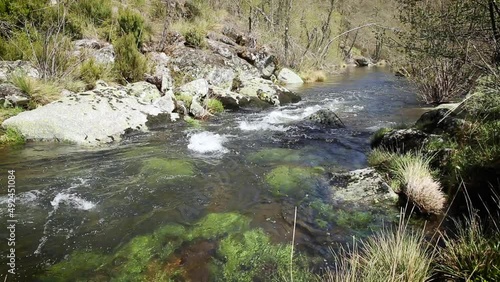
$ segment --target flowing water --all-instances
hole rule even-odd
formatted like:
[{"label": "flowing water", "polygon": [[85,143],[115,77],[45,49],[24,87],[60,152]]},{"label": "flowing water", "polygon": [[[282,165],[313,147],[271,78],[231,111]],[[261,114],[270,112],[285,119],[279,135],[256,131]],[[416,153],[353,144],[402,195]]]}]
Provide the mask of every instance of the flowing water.
[{"label": "flowing water", "polygon": [[[321,199],[328,186],[328,172],[352,170],[365,167],[370,135],[379,127],[414,122],[419,113],[417,101],[406,82],[383,69],[373,68],[350,70],[323,83],[306,85],[295,90],[302,95],[302,102],[278,108],[271,108],[256,112],[252,110],[228,111],[206,122],[199,129],[180,122],[149,133],[132,136],[119,144],[104,148],[87,149],[67,144],[31,143],[25,146],[0,149],[0,220],[5,223],[8,219],[6,181],[7,170],[15,169],[17,183],[16,232],[17,281],[34,281],[48,268],[77,250],[111,253],[137,236],[151,233],[159,227],[174,223],[188,227],[209,213],[236,212],[251,218],[251,227],[261,227],[276,242],[290,242],[291,236],[293,207],[300,204],[305,197]],[[314,226],[314,216],[299,209],[299,219],[302,224],[298,230],[297,239],[299,251],[323,257],[331,244],[350,241],[353,234],[360,234],[355,229],[332,225],[323,229]],[[265,178],[271,170],[283,164],[313,168],[321,167],[322,173],[314,183],[314,188],[306,195],[283,197],[272,192]],[[343,129],[298,128],[294,124],[323,107],[335,111],[347,126]],[[2,252],[1,273],[7,273],[7,252]],[[377,230],[382,224],[375,212],[370,227]],[[1,229],[0,238],[9,237],[8,229]],[[7,241],[2,239],[0,250],[7,250]],[[195,269],[203,269],[202,262],[194,262]],[[396,208],[386,213],[397,214]],[[204,251],[201,243],[199,252]]]}]

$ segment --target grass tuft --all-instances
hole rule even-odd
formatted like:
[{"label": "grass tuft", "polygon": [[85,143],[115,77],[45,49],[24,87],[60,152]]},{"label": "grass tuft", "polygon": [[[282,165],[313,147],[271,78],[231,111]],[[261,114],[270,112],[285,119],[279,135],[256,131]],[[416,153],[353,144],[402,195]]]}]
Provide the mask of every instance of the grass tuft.
[{"label": "grass tuft", "polygon": [[23,135],[16,129],[12,128],[8,128],[5,132],[5,134],[0,136],[0,145],[16,145],[23,144],[25,143],[25,139]]},{"label": "grass tuft", "polygon": [[327,77],[324,71],[320,70],[307,70],[309,71],[302,72],[301,71],[300,76],[304,81],[306,83],[322,82],[326,81]]},{"label": "grass tuft", "polygon": [[359,246],[355,243],[352,251],[341,250],[336,256],[335,260],[336,264],[335,270],[328,273],[325,280],[329,282],[377,282],[381,281],[394,282],[405,282],[409,281],[422,282],[427,281],[432,275],[432,269],[431,265],[433,257],[433,253],[425,241],[424,232],[415,232],[407,229],[407,224],[403,215],[396,230],[387,229],[380,232],[363,242]]},{"label": "grass tuft", "polygon": [[24,73],[14,73],[9,79],[10,83],[17,87],[30,98],[29,108],[32,109],[36,108],[38,106],[47,104],[56,100],[60,98],[61,89],[57,82],[49,80],[39,80],[32,78],[28,76]]},{"label": "grass tuft", "polygon": [[408,198],[408,200],[415,204],[419,208],[422,213],[439,214],[444,208],[446,201],[445,194],[442,192],[440,184],[434,180],[429,165],[431,158],[422,156],[421,154],[416,154],[406,153],[395,158],[391,169],[394,175],[396,180],[402,184],[402,188],[401,192],[405,194]]},{"label": "grass tuft", "polygon": [[213,114],[221,113],[224,112],[224,107],[221,101],[211,98],[212,99],[208,99],[207,104],[208,111]]}]

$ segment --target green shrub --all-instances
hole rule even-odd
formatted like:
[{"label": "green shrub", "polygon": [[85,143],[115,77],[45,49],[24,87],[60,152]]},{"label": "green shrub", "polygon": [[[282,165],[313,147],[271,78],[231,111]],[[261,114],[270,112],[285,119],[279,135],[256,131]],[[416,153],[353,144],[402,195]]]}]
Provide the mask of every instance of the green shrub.
[{"label": "green shrub", "polygon": [[122,36],[130,34],[133,34],[137,48],[141,46],[146,36],[149,32],[149,29],[145,23],[144,19],[143,19],[142,15],[130,9],[123,9],[119,11],[117,22],[118,22],[119,32]]},{"label": "green shrub", "polygon": [[185,107],[188,109],[190,108],[193,98],[194,97],[188,94],[183,94],[181,93],[180,95],[176,95],[176,100],[181,101],[183,102]]},{"label": "green shrub", "polygon": [[23,110],[23,109],[19,107],[9,108],[4,108],[1,104],[0,106],[0,125],[2,124],[4,120],[5,120],[22,112]]},{"label": "green shrub", "polygon": [[213,114],[220,113],[224,112],[224,107],[221,101],[212,98],[207,100],[207,107],[209,112]]},{"label": "green shrub", "polygon": [[500,281],[500,233],[497,229],[491,234],[486,234],[477,217],[473,216],[472,218],[467,220],[463,223],[456,221],[456,228],[457,230],[455,236],[444,235],[444,239],[445,247],[440,251],[437,265],[438,269],[448,277],[452,278],[456,281]]},{"label": "green shrub", "polygon": [[95,59],[91,58],[83,63],[80,67],[80,71],[79,78],[85,83],[87,88],[90,89],[94,88],[97,80],[103,79],[107,80],[111,78],[111,67],[103,64],[95,63]]},{"label": "green shrub", "polygon": [[478,84],[475,89],[474,93],[471,95],[469,99],[464,102],[464,108],[469,115],[470,119],[477,120],[495,120],[500,119],[500,81],[493,76],[485,76],[477,80]]},{"label": "green shrub", "polygon": [[206,31],[199,29],[193,27],[184,32],[183,35],[185,38],[187,45],[193,47],[204,47],[205,45],[205,41]]},{"label": "green shrub", "polygon": [[23,144],[25,143],[25,139],[23,135],[17,130],[13,128],[8,128],[5,133],[5,134],[0,136],[0,145],[16,145]]},{"label": "green shrub", "polygon": [[380,148],[378,148],[371,151],[368,157],[368,163],[370,166],[375,167],[383,171],[387,171],[390,167],[391,165],[391,161],[392,161],[396,158],[396,154],[385,150]]},{"label": "green shrub", "polygon": [[33,29],[30,29],[26,31],[17,31],[13,32],[12,37],[8,40],[4,41],[0,39],[0,44],[3,48],[0,48],[0,58],[4,60],[14,61],[15,60],[22,60],[26,61],[30,60],[34,57],[34,53],[40,53],[42,49],[42,43],[39,38],[39,34]]},{"label": "green shrub", "polygon": [[86,20],[91,22],[96,25],[100,25],[112,16],[112,2],[109,0],[80,0],[72,2],[70,7],[70,11],[74,14],[78,14],[84,17]]},{"label": "green shrub", "polygon": [[114,68],[117,73],[119,77],[119,81],[123,83],[139,81],[143,79],[144,75],[147,71],[147,66],[146,59],[143,54],[141,54],[137,48],[135,38],[133,34],[129,34],[118,38],[114,44],[115,52],[115,61]]}]

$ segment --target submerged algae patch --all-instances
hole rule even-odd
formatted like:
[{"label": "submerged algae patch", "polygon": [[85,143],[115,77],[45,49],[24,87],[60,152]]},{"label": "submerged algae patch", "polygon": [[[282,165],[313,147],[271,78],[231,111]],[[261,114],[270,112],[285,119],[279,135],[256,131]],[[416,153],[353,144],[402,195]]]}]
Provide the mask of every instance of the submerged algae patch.
[{"label": "submerged algae patch", "polygon": [[227,234],[244,231],[249,228],[250,218],[236,213],[211,213],[206,216],[197,222],[187,237],[191,240],[199,238],[211,239]]},{"label": "submerged algae patch", "polygon": [[163,183],[169,180],[184,177],[191,177],[195,175],[195,167],[191,162],[184,160],[161,158],[151,158],[144,161],[140,172],[147,180],[148,185],[154,185],[159,183]]},{"label": "submerged algae patch", "polygon": [[271,192],[277,196],[288,196],[293,195],[298,196],[302,196],[313,188],[319,179],[320,174],[324,171],[320,168],[315,168],[291,166],[282,165],[272,170],[266,175],[266,181],[271,187]]},{"label": "submerged algae patch", "polygon": [[86,277],[95,273],[95,271],[102,267],[110,261],[110,256],[92,252],[77,251],[72,253],[69,258],[58,263],[49,268],[41,278],[42,281],[58,282],[59,281],[78,281],[77,278]]},{"label": "submerged algae patch", "polygon": [[[224,281],[282,281],[283,277],[288,277],[290,274],[290,263],[291,245],[271,244],[269,236],[260,229],[255,229],[243,233],[233,234],[222,240],[219,247],[218,254],[223,261],[220,273]],[[305,268],[301,257],[295,255],[294,264],[294,276],[296,281],[313,281],[313,277]]]}]

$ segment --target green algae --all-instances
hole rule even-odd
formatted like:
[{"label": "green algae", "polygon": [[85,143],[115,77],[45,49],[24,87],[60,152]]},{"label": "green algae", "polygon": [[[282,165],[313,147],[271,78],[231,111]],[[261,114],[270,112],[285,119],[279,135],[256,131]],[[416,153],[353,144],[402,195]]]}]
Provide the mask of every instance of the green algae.
[{"label": "green algae", "polygon": [[79,251],[74,251],[68,259],[62,261],[50,267],[47,271],[41,278],[42,281],[58,282],[73,281],[87,281],[82,277],[87,277],[106,264],[110,261],[110,256],[99,254],[99,253]]},{"label": "green algae", "polygon": [[175,159],[155,158],[151,158],[143,162],[143,166],[141,172],[144,174],[159,174],[159,173],[168,175],[177,176],[194,176],[194,165],[188,161],[181,160]]},{"label": "green algae", "polygon": [[191,177],[195,175],[195,169],[194,165],[190,162],[185,160],[174,159],[160,158],[151,158],[144,161],[140,172],[147,180],[147,184],[151,186],[154,185],[164,183],[173,179],[184,177]]},{"label": "green algae", "polygon": [[236,213],[211,213],[206,216],[196,223],[191,231],[187,236],[189,240],[197,239],[201,238],[208,239],[213,239],[220,236],[227,234],[238,232],[248,229],[250,222],[250,218],[244,216]]},{"label": "green algae", "polygon": [[290,149],[278,148],[272,148],[266,149],[250,154],[248,158],[250,161],[258,163],[269,163],[282,162],[289,163],[298,162],[302,160],[303,158],[300,153],[300,151]]},{"label": "green algae", "polygon": [[[290,263],[291,245],[275,244],[271,244],[269,236],[260,229],[255,229],[243,233],[230,235],[221,241],[219,247],[218,254],[224,262],[220,272],[225,281],[282,281],[284,277],[289,277]],[[300,257],[296,255],[297,259],[294,262],[294,273],[295,281],[312,281],[312,275],[305,271]]]},{"label": "green algae", "polygon": [[271,187],[271,192],[276,196],[303,196],[312,189],[317,182],[322,170],[319,168],[314,168],[291,166],[282,165],[284,166],[279,166],[270,171],[266,176],[266,181]]}]

